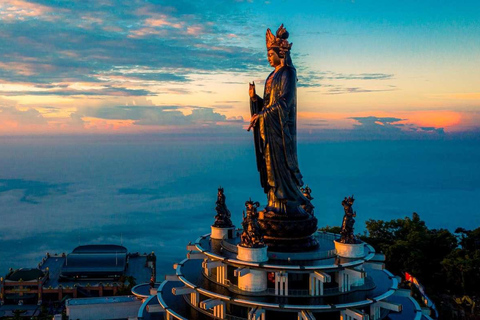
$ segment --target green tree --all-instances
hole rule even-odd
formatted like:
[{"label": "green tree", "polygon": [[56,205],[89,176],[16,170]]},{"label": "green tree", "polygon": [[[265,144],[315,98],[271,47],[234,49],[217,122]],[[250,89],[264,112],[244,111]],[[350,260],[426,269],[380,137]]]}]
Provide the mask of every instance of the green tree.
[{"label": "green tree", "polygon": [[341,227],[337,226],[328,226],[328,225],[325,227],[323,227],[318,230],[321,231],[333,233],[339,234],[341,230]]},{"label": "green tree", "polygon": [[480,295],[480,228],[471,231],[461,228],[457,228],[456,233],[459,233],[460,243],[460,248],[457,248],[449,253],[442,262],[443,271],[445,275],[447,288],[454,294],[465,295]]},{"label": "green tree", "polygon": [[441,285],[443,276],[441,263],[449,253],[457,247],[457,238],[452,233],[445,229],[428,229],[424,222],[417,213],[413,213],[412,218],[398,219],[389,221],[377,220],[369,220],[366,222],[367,234],[363,239],[375,247],[377,251],[383,252],[386,256],[386,260],[387,268],[395,274],[410,273],[416,277],[425,285],[433,289]]}]

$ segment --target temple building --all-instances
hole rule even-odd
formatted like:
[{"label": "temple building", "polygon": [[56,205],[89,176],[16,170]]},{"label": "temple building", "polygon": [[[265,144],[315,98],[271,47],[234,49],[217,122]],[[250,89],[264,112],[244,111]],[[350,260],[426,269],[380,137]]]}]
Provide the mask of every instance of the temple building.
[{"label": "temple building", "polygon": [[374,247],[355,238],[354,227],[356,213],[352,208],[354,197],[347,197],[341,202],[345,211],[340,234],[335,234],[318,231],[318,221],[315,215],[311,188],[304,184],[297,157],[296,124],[297,102],[297,74],[290,53],[293,44],[288,41],[290,34],[282,23],[275,34],[267,28],[266,41],[268,62],[274,70],[266,78],[262,97],[257,94],[254,81],[249,86],[251,120],[247,130],[253,132],[255,158],[261,186],[266,196],[265,206],[257,212],[260,202],[250,200],[246,201],[241,228],[237,229],[232,223],[223,188],[218,188],[215,219],[210,233],[199,237],[187,246],[187,258],[174,264],[175,274],[167,275],[164,282],[147,290],[144,285],[133,288],[132,293],[145,300],[138,313],[138,319],[192,320],[215,319],[248,320],[354,320],[424,320],[431,319],[410,295],[410,291],[399,289],[400,279],[385,269],[384,256],[375,252]]},{"label": "temple building", "polygon": [[187,245],[187,258],[174,265],[175,274],[166,276],[166,280],[151,294],[132,292],[145,299],[138,315],[138,319],[227,319],[242,320],[291,319],[334,319],[349,320],[353,319],[372,320],[384,319],[427,320],[431,318],[410,295],[410,290],[399,289],[399,279],[384,268],[384,256],[375,252],[372,246],[363,242],[353,244],[341,244],[339,234],[316,232],[315,237],[319,244],[318,250],[307,252],[271,252],[266,247],[252,248],[241,247],[241,230],[235,230],[233,237],[228,237],[228,230],[216,230],[212,225],[212,233],[201,236],[194,243]]},{"label": "temple building", "polygon": [[67,298],[88,298],[130,294],[129,282],[144,283],[156,278],[156,257],[154,253],[149,254],[129,253],[124,246],[116,245],[84,245],[76,248],[69,254],[53,254],[47,253],[36,268],[12,270],[4,277],[0,279],[0,315],[13,315],[13,311],[17,309],[27,310],[26,315],[32,316],[40,312],[40,304],[48,305],[52,303],[64,302]]}]

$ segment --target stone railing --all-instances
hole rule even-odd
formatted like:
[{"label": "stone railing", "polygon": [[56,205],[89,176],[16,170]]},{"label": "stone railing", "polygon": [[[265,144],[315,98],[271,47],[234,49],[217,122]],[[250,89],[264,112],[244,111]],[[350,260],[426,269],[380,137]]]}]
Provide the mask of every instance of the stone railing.
[{"label": "stone railing", "polygon": [[222,240],[221,245],[224,248],[229,251],[234,253],[238,253],[238,250],[237,245],[227,242],[229,241]]}]

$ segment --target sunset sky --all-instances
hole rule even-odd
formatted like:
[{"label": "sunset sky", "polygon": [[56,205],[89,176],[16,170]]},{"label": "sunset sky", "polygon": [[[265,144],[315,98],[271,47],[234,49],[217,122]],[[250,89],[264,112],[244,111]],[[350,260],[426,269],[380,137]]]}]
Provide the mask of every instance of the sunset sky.
[{"label": "sunset sky", "polygon": [[290,33],[293,61],[298,71],[298,94],[299,130],[312,134],[357,133],[367,138],[377,136],[433,137],[451,134],[476,136],[480,129],[480,1],[184,1],[180,0],[150,1],[131,0],[125,1],[2,0],[0,4],[0,135],[126,133],[172,132],[176,133],[219,132],[239,132],[249,121],[248,82],[254,80],[259,93],[263,91],[263,83],[271,68],[266,61],[265,30],[270,27],[274,32],[282,22]]}]

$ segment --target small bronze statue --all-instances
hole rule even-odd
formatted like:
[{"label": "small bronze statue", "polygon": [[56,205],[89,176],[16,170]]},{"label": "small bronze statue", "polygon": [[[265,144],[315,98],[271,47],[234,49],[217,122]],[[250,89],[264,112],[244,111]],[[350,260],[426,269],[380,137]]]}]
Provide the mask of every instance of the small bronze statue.
[{"label": "small bronze statue", "polygon": [[259,202],[253,202],[251,199],[245,203],[246,209],[246,216],[244,211],[242,224],[243,228],[243,232],[241,235],[241,246],[251,248],[256,248],[264,246],[263,235],[260,227],[258,223],[258,216],[257,209],[260,205]]},{"label": "small bronze statue", "polygon": [[341,231],[341,237],[340,242],[348,244],[353,244],[357,243],[354,233],[354,228],[353,228],[355,221],[354,217],[356,217],[356,212],[353,211],[352,207],[355,200],[353,195],[350,197],[345,197],[342,202],[342,206],[344,207],[345,212],[342,224]]},{"label": "small bronze statue", "polygon": [[312,190],[311,189],[307,184],[305,188],[301,187],[303,188],[300,189],[305,197],[310,201],[306,203],[302,205],[302,207],[305,211],[311,215],[314,215],[314,207],[311,202],[314,198],[311,195]]},{"label": "small bronze statue", "polygon": [[225,202],[226,198],[224,194],[224,190],[221,186],[220,188],[219,186],[217,196],[216,207],[215,209],[217,213],[215,217],[215,221],[213,225],[215,227],[226,228],[233,227],[233,225],[231,219],[231,214],[227,207]]}]

